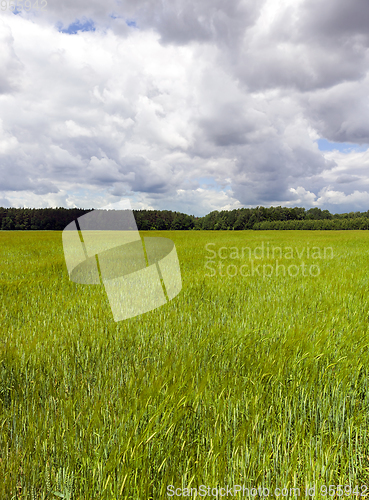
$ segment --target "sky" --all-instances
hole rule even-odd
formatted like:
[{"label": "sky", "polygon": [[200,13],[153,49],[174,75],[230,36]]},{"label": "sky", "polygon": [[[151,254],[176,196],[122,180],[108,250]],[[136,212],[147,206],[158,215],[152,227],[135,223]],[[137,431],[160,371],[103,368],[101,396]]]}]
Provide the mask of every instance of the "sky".
[{"label": "sky", "polygon": [[99,208],[128,198],[133,209],[174,210],[201,217],[212,211],[261,206],[317,207],[337,213],[369,210],[369,0],[160,0],[60,0],[56,2],[24,0],[16,10],[0,9],[0,205],[4,207],[60,207]]}]

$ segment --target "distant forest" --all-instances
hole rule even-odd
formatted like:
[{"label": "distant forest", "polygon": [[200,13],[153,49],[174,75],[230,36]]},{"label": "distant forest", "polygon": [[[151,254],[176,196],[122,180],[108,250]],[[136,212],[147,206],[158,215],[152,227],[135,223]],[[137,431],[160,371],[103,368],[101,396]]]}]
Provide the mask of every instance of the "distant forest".
[{"label": "distant forest", "polygon": [[[259,230],[297,230],[336,230],[369,229],[369,212],[353,212],[341,214],[332,214],[327,210],[322,210],[318,208],[307,209],[299,207],[291,208],[278,206],[267,208],[263,207],[249,208],[242,208],[229,211],[214,211],[202,217],[197,217],[178,212],[153,210],[132,210],[139,230],[244,230],[248,229]],[[92,210],[75,208],[69,209],[60,207],[35,209],[23,208],[0,208],[0,230],[63,230],[70,222]]]}]

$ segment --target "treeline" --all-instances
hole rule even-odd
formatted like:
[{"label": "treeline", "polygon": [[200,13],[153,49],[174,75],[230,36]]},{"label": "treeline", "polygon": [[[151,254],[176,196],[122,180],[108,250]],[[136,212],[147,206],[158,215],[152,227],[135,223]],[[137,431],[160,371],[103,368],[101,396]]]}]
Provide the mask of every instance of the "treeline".
[{"label": "treeline", "polygon": [[264,221],[255,224],[253,228],[255,230],[369,230],[369,217],[362,217],[354,218],[314,220],[303,220],[281,221]]},{"label": "treeline", "polygon": [[[237,209],[230,211],[214,211],[203,217],[197,217],[178,212],[153,210],[133,210],[138,229],[143,230],[241,230],[250,229],[257,230],[276,229],[280,230],[295,229],[305,230],[332,229],[369,229],[369,212],[353,212],[341,214],[332,214],[327,210],[322,210],[318,208],[307,209],[299,207],[291,208],[278,206],[266,208],[262,207]],[[62,230],[72,221],[90,211],[89,209],[68,209],[60,207],[56,208],[31,209],[25,208],[0,208],[0,230]]]},{"label": "treeline", "polygon": [[62,230],[73,220],[90,211],[88,210],[73,208],[74,209],[58,208],[28,209],[27,208],[0,208],[0,230]]},{"label": "treeline", "polygon": [[[17,208],[0,208],[0,230],[63,230],[70,222],[92,210],[86,209],[68,209],[60,207],[61,208],[43,208],[39,209]],[[141,230],[149,230],[153,229],[162,230],[176,230],[180,229],[185,230],[194,228],[195,217],[178,212],[149,210],[133,210],[138,229]]]}]

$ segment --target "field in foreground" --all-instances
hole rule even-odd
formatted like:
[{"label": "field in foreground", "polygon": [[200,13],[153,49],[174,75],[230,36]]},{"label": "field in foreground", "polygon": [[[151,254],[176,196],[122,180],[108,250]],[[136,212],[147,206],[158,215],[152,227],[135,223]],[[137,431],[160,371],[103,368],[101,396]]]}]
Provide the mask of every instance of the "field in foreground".
[{"label": "field in foreground", "polygon": [[179,295],[161,308],[115,324],[103,286],[70,283],[63,257],[62,232],[0,232],[0,499],[153,499],[170,498],[168,486],[179,488],[204,486],[217,488],[229,486],[299,488],[303,498],[306,485],[317,487],[316,498],[328,498],[318,492],[322,485],[349,485],[363,493],[369,483],[369,415],[368,411],[369,325],[368,295],[369,231],[282,231],[141,232],[142,236],[165,236],[175,241],[181,267],[183,287]]}]

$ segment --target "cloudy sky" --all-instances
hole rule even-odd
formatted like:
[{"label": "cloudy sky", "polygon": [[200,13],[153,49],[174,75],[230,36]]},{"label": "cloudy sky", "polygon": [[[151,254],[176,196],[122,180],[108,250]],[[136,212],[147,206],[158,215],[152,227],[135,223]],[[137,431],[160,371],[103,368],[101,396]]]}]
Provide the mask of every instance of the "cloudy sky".
[{"label": "cloudy sky", "polygon": [[369,0],[47,0],[18,1],[19,7],[13,12],[9,1],[3,0],[0,14],[0,207],[68,207],[97,208],[129,198],[133,208],[170,209],[200,216],[215,210],[258,206],[317,206],[335,213],[369,210]]}]

